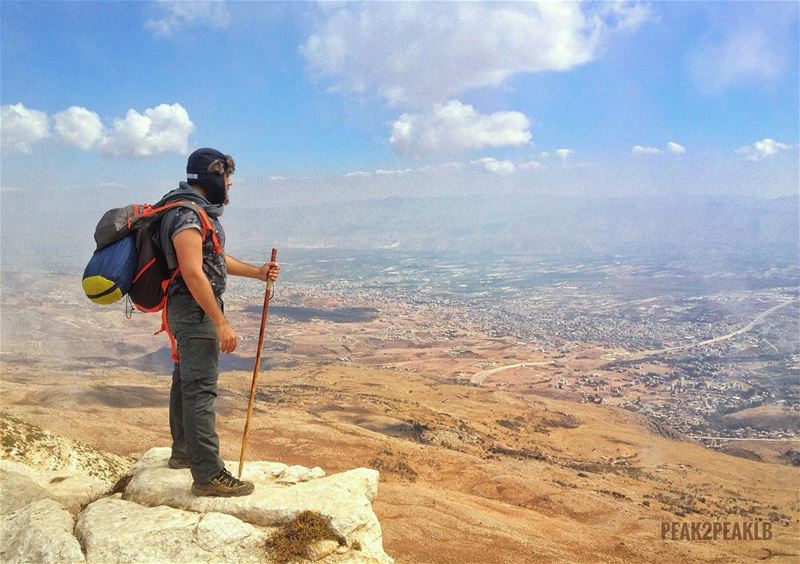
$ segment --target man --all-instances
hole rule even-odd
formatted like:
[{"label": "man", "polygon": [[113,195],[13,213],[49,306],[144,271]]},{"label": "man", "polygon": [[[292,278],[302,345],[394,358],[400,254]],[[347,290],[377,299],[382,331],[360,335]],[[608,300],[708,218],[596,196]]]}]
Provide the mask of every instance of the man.
[{"label": "man", "polygon": [[219,454],[219,439],[216,432],[214,403],[217,395],[219,352],[230,353],[236,349],[237,335],[225,317],[222,298],[228,274],[262,280],[277,280],[280,270],[278,263],[269,262],[258,267],[242,262],[224,253],[225,236],[219,218],[227,203],[235,165],[231,157],[213,149],[203,148],[191,153],[187,163],[187,182],[181,182],[179,188],[167,194],[157,205],[176,200],[189,200],[196,203],[206,211],[208,224],[196,211],[186,207],[175,208],[164,215],[159,232],[161,245],[169,268],[179,268],[167,291],[167,327],[171,337],[175,362],[170,397],[170,427],[173,441],[169,467],[174,468],[190,468],[193,478],[192,493],[204,496],[240,496],[252,493],[254,484],[237,479],[226,470]]}]

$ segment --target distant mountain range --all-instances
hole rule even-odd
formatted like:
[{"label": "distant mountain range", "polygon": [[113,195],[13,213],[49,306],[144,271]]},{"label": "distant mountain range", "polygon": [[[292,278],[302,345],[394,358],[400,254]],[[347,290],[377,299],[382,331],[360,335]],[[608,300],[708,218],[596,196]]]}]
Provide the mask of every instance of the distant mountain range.
[{"label": "distant mountain range", "polygon": [[[800,244],[800,197],[794,196],[769,199],[701,195],[665,197],[607,197],[583,198],[503,192],[496,195],[478,194],[451,196],[397,196],[381,199],[354,199],[322,204],[263,206],[241,202],[226,209],[224,222],[231,252],[244,257],[261,253],[266,241],[280,248],[397,249],[403,251],[441,251],[546,255],[584,255],[634,251],[646,254],[688,251],[693,253],[722,252],[757,254],[778,249],[783,254],[796,253]],[[4,193],[2,203],[2,257],[4,263],[60,266],[86,262],[94,249],[93,230],[104,209],[83,206],[69,213],[60,202],[33,203],[25,193]]]},{"label": "distant mountain range", "polygon": [[360,249],[399,248],[405,250],[469,251],[544,254],[567,253],[571,254],[616,252],[624,249],[675,250],[741,250],[749,252],[771,246],[797,248],[800,231],[798,215],[800,197],[786,197],[768,200],[705,196],[666,198],[606,198],[584,199],[517,194],[513,196],[403,197],[268,209],[230,209],[226,225],[230,238],[263,246],[263,240],[283,240],[291,246],[330,246]]}]

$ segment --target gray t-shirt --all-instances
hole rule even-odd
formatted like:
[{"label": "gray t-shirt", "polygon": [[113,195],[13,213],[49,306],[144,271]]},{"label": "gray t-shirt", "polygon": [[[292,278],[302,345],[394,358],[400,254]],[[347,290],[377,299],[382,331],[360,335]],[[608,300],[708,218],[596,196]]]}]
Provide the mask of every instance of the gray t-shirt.
[{"label": "gray t-shirt", "polygon": [[[218,240],[223,250],[223,254],[217,254],[212,238],[209,233],[204,241],[202,249],[203,255],[203,271],[210,282],[215,296],[220,297],[225,291],[227,272],[224,253],[225,239],[225,234],[221,224],[217,218],[209,216],[209,220],[216,230]],[[193,210],[183,207],[179,207],[172,210],[167,211],[162,219],[162,225],[166,226],[167,235],[172,239],[178,233],[186,229],[196,229],[202,233],[202,224],[200,218]],[[178,275],[171,283],[167,291],[168,296],[179,294],[191,294],[182,276]]]}]

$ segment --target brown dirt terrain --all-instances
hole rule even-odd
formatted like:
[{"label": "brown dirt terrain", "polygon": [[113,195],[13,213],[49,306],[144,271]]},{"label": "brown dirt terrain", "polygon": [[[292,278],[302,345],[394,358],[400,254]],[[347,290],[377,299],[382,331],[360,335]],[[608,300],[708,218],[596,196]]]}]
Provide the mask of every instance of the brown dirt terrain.
[{"label": "brown dirt terrain", "polygon": [[[590,344],[570,346],[565,356],[510,337],[491,337],[459,317],[458,309],[397,303],[347,302],[324,294],[284,292],[285,311],[271,316],[266,356],[271,365],[286,369],[262,371],[249,457],[322,467],[330,473],[358,466],[372,466],[382,473],[375,509],[383,525],[385,549],[400,562],[752,562],[796,562],[800,551],[800,502],[798,495],[800,450],[784,443],[736,442],[733,456],[669,438],[671,429],[651,425],[639,415],[610,406],[576,402],[577,382],[595,372],[611,386],[627,386],[636,372],[663,372],[666,367],[647,363],[617,372],[602,371],[602,365],[625,352]],[[170,445],[167,411],[170,377],[163,336],[154,337],[158,316],[137,315],[127,321],[119,308],[88,308],[72,278],[30,276],[20,280],[24,300],[3,290],[1,412],[115,455],[134,456],[152,447]],[[242,340],[235,355],[224,356],[218,405],[218,425],[225,459],[238,459],[250,380],[250,369],[257,341],[259,317],[246,312],[262,295],[232,292],[225,309]],[[772,523],[774,537],[768,541],[661,541],[661,522],[749,521],[762,519]],[[344,311],[355,303],[378,312],[356,323],[342,324],[323,319],[292,320],[288,306],[310,310]],[[518,367],[489,375],[484,388],[467,385],[476,373],[525,362],[555,362],[549,365]],[[643,385],[625,388],[627,394],[644,394]],[[557,389],[554,384],[563,377],[572,389]],[[744,451],[756,453],[763,461],[747,459]]]},{"label": "brown dirt terrain", "polygon": [[796,430],[800,430],[800,413],[786,405],[777,405],[771,404],[742,410],[722,417],[726,425],[733,428],[749,426],[755,429],[767,429],[779,427]]},{"label": "brown dirt terrain", "polygon": [[[344,364],[301,364],[297,369],[262,373],[248,457],[322,467],[330,473],[361,465],[381,470],[381,483],[374,507],[383,526],[385,550],[400,562],[680,562],[684,561],[745,562],[764,559],[774,562],[796,562],[800,549],[799,469],[735,457],[654,434],[641,416],[614,408],[447,382],[407,370],[388,370]],[[124,369],[55,370],[44,365],[3,364],[3,412],[54,433],[82,441],[115,455],[134,456],[150,447],[169,445],[167,411],[170,377]],[[773,539],[766,541],[661,541],[662,521],[766,521],[772,522]],[[251,374],[228,371],[221,376],[218,404],[218,425],[225,459],[238,458]]]}]

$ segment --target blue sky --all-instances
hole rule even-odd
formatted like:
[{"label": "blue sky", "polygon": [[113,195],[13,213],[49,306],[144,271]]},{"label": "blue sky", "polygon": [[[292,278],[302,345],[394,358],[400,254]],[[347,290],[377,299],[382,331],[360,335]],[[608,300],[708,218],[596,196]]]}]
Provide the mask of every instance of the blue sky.
[{"label": "blue sky", "polygon": [[498,182],[565,190],[578,184],[599,194],[659,184],[656,189],[772,196],[797,193],[798,166],[798,6],[797,2],[529,3],[445,3],[49,2],[1,2],[2,189],[32,190],[41,185],[90,186],[97,190],[118,191],[141,185],[156,193],[181,178],[187,152],[211,145],[236,156],[238,181],[252,189],[282,182],[307,191],[315,187],[401,191],[414,186],[489,189]]}]

